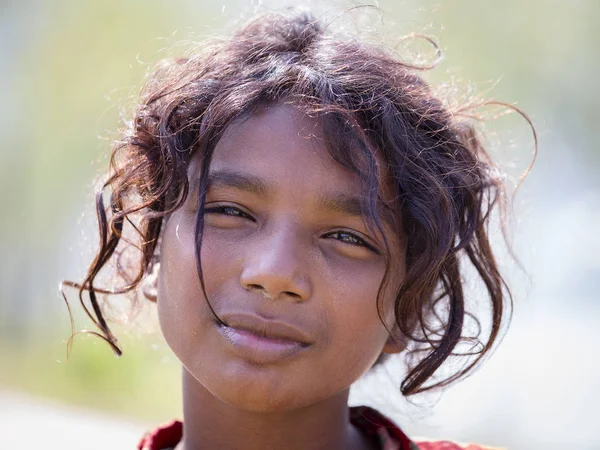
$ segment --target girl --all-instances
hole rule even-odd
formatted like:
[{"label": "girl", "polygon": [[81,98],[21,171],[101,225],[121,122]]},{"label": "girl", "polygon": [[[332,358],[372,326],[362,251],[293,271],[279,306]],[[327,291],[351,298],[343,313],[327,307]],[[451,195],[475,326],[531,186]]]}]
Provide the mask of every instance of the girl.
[{"label": "girl", "polygon": [[[251,21],[229,39],[210,44],[187,57],[163,63],[148,82],[128,132],[113,150],[109,178],[96,199],[101,245],[84,281],[78,285],[82,305],[117,354],[122,353],[107,324],[96,294],[139,292],[157,303],[161,331],[183,367],[183,420],[158,429],[141,439],[139,450],[262,449],[480,449],[443,442],[412,442],[396,425],[371,408],[347,406],[350,385],[391,354],[403,354],[408,366],[399,389],[405,397],[445,386],[469,374],[494,345],[510,308],[510,297],[491,250],[487,227],[491,211],[504,201],[504,189],[496,167],[466,115],[445,106],[415,72],[419,69],[364,43],[336,37],[310,14],[266,14]],[[482,280],[491,317],[487,336],[471,336],[465,319],[474,315],[467,310],[462,272],[469,264]],[[96,287],[97,274],[113,260],[126,285],[115,290]],[[444,361],[460,353],[468,360],[457,372],[439,374]],[[133,266],[122,263],[120,256],[135,248],[140,256]],[[82,294],[89,293],[90,311]]]}]

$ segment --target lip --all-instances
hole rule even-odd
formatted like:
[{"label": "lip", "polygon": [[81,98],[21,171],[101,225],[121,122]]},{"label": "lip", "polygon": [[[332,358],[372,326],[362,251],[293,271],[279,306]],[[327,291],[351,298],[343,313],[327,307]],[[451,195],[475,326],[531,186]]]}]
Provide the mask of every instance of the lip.
[{"label": "lip", "polygon": [[259,316],[246,314],[226,314],[219,316],[227,325],[216,324],[219,332],[229,345],[230,349],[240,356],[252,362],[260,364],[266,364],[289,358],[304,350],[311,345],[311,340],[305,333],[293,326],[284,322],[265,319]]}]

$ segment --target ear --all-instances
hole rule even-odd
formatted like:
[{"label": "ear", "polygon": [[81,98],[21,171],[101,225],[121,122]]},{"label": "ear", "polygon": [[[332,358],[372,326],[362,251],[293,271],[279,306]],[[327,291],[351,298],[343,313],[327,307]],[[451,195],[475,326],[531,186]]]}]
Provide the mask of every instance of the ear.
[{"label": "ear", "polygon": [[395,326],[390,335],[389,335],[385,344],[383,348],[382,353],[391,354],[396,354],[401,352],[405,350],[408,345],[408,341],[406,336],[402,335]]},{"label": "ear", "polygon": [[160,262],[153,263],[152,271],[142,280],[141,287],[142,293],[150,302],[156,303],[158,296],[158,275],[160,268]]}]

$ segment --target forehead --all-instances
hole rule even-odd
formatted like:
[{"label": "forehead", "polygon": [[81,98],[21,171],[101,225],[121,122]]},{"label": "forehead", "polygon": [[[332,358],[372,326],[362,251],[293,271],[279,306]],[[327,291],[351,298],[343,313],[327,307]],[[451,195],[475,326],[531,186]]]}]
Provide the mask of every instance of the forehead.
[{"label": "forehead", "polygon": [[[300,215],[311,215],[324,207],[329,210],[370,217],[374,214],[381,220],[388,235],[392,240],[403,235],[400,210],[384,181],[385,175],[377,176],[379,193],[375,201],[375,211],[368,207],[369,213],[365,210],[369,193],[368,186],[361,184],[361,178],[335,161],[326,145],[319,120],[306,114],[294,106],[279,104],[263,108],[257,112],[233,123],[227,129],[215,147],[209,171],[209,180],[227,180],[224,185],[234,186],[257,193]],[[197,155],[192,159],[189,170],[192,192],[196,192],[199,180],[201,158]]]},{"label": "forehead", "polygon": [[289,190],[334,190],[359,195],[361,189],[359,177],[346,169],[333,160],[323,140],[322,129],[317,119],[310,117],[293,106],[277,104],[263,108],[251,115],[230,125],[216,146],[211,164],[211,172],[226,170],[250,173],[257,175]]}]

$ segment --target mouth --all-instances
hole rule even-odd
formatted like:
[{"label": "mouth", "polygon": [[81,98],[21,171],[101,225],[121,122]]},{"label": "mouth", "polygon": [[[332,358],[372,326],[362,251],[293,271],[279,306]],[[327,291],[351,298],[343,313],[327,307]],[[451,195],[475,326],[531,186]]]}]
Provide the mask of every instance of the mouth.
[{"label": "mouth", "polygon": [[243,314],[231,314],[220,317],[226,324],[216,324],[219,334],[224,338],[230,349],[239,356],[257,364],[267,364],[290,358],[308,348],[311,344],[310,338],[298,328],[283,322],[268,320],[258,316]]}]

